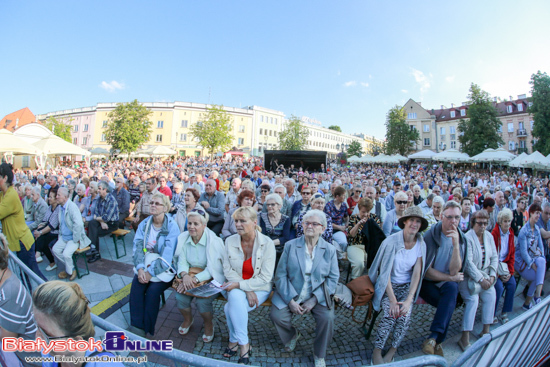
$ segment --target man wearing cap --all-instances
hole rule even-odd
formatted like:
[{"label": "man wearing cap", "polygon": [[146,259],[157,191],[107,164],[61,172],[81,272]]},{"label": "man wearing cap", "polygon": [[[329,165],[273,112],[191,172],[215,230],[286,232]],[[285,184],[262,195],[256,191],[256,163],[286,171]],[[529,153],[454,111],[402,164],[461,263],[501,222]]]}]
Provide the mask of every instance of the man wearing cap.
[{"label": "man wearing cap", "polygon": [[456,301],[458,294],[458,283],[464,280],[463,274],[465,261],[467,257],[467,241],[464,235],[458,227],[461,213],[461,208],[459,204],[453,201],[449,201],[444,205],[441,221],[431,227],[426,233],[424,237],[426,245],[426,253],[425,276],[421,286],[420,295],[426,302],[437,308],[430,330],[430,336],[423,342],[422,351],[426,354],[433,354],[444,356],[441,344],[445,340],[449,324],[456,306]]},{"label": "man wearing cap", "polygon": [[393,184],[393,189],[388,195],[386,198],[385,203],[386,209],[389,213],[390,210],[395,209],[394,198],[395,194],[400,191],[401,191],[402,188],[401,183],[399,179],[396,179]]}]

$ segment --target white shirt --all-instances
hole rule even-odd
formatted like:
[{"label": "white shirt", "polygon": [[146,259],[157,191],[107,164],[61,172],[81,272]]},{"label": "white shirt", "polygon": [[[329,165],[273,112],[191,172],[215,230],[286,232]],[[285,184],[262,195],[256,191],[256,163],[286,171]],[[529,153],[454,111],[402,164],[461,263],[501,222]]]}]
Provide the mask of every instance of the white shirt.
[{"label": "white shirt", "polygon": [[411,281],[413,270],[417,260],[417,258],[422,257],[421,247],[418,240],[412,248],[408,250],[404,249],[396,253],[391,274],[391,282],[397,284],[401,284],[410,283]]},{"label": "white shirt", "polygon": [[305,271],[304,284],[299,296],[296,302],[299,304],[311,298],[312,292],[311,274],[313,262],[315,255],[315,250],[317,246],[314,247],[312,252],[310,255],[307,244],[305,247]]},{"label": "white shirt", "polygon": [[509,249],[509,230],[507,233],[503,233],[501,229],[500,228],[501,243],[499,255],[499,261],[501,262],[505,260],[508,255]]}]

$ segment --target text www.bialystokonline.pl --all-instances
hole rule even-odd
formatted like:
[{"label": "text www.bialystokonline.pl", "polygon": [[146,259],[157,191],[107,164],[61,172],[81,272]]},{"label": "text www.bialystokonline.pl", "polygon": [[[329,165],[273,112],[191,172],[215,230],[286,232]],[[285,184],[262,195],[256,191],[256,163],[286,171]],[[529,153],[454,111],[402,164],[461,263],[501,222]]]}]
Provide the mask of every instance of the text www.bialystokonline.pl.
[{"label": "text www.bialystokonline.pl", "polygon": [[110,356],[106,355],[102,356],[96,356],[86,357],[82,356],[78,357],[74,356],[67,356],[57,355],[59,356],[47,357],[25,357],[25,361],[28,363],[42,362],[73,363],[105,362],[137,363],[137,364],[146,363],[147,361],[147,356],[141,356],[137,357],[129,356]]}]

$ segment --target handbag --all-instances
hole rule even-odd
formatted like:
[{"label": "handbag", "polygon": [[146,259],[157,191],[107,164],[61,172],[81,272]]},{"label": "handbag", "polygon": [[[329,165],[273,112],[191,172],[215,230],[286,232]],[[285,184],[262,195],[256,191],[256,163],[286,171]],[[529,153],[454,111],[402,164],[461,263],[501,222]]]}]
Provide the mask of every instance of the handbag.
[{"label": "handbag", "polygon": [[510,275],[508,264],[505,262],[499,262],[498,269],[497,274],[498,272],[498,276],[502,276],[506,275],[506,276]]},{"label": "handbag", "polygon": [[[150,281],[153,282],[170,282],[176,276],[176,272],[170,264],[157,253],[147,251],[145,254],[145,258],[144,261],[145,269],[143,270],[147,271],[147,270],[153,262],[159,259],[167,265],[168,265],[168,269],[163,272],[152,277]],[[134,274],[138,276],[138,272],[134,266]]]},{"label": "handbag", "polygon": [[[374,295],[374,286],[368,275],[363,275],[353,280],[345,285],[351,290],[352,294],[352,304],[351,304],[354,308],[352,312],[352,319],[358,323],[362,322],[355,320],[354,315],[357,306],[363,306],[371,303],[372,299]],[[369,318],[372,311],[372,307],[369,307],[369,313],[366,318]]]},{"label": "handbag", "polygon": [[[204,269],[197,267],[190,267],[188,274],[191,276],[195,276],[197,274],[201,273]],[[174,278],[174,279],[171,286],[177,292],[178,286],[182,283],[182,279],[178,276]],[[193,288],[195,288],[203,285],[208,283],[213,279],[211,278],[206,280],[205,280],[196,284]],[[198,297],[185,291],[183,294],[194,297],[201,298],[209,298],[207,297]]]},{"label": "handbag", "polygon": [[481,292],[482,289],[481,285],[477,282],[470,278],[469,278],[467,282],[468,289],[470,294],[473,295],[475,295]]},{"label": "handbag", "polygon": [[325,281],[324,283],[323,281],[322,285],[324,293],[326,304],[328,309],[331,310],[334,308],[334,302],[333,295],[330,294],[328,288]]}]

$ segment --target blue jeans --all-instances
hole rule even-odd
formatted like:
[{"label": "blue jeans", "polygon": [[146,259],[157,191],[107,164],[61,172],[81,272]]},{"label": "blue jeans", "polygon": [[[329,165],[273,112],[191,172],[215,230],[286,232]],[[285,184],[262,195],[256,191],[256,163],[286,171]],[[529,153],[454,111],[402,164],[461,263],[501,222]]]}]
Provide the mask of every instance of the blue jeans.
[{"label": "blue jeans", "polygon": [[458,282],[445,282],[441,287],[437,287],[435,282],[424,280],[421,287],[420,296],[429,304],[437,308],[430,330],[433,334],[437,334],[436,343],[439,344],[445,340],[449,324],[456,306],[456,302],[458,294]]},{"label": "blue jeans", "polygon": [[162,293],[171,286],[171,282],[151,282],[144,284],[139,282],[137,275],[135,275],[131,285],[130,296],[130,309],[131,325],[144,330],[147,334],[154,335],[155,327],[160,305],[160,297]]},{"label": "blue jeans", "polygon": [[[47,279],[41,272],[36,261],[35,253],[35,242],[28,251],[24,245],[20,240],[20,251],[16,252],[18,258],[31,270],[42,279],[47,282]],[[29,290],[31,289],[29,280],[26,275],[26,279],[29,286]]]},{"label": "blue jeans", "polygon": [[496,292],[495,316],[499,301],[505,290],[506,292],[502,312],[503,313],[507,313],[512,311],[513,309],[514,296],[516,288],[516,281],[514,277],[515,276],[511,276],[509,280],[505,283],[498,277],[494,287]]}]

